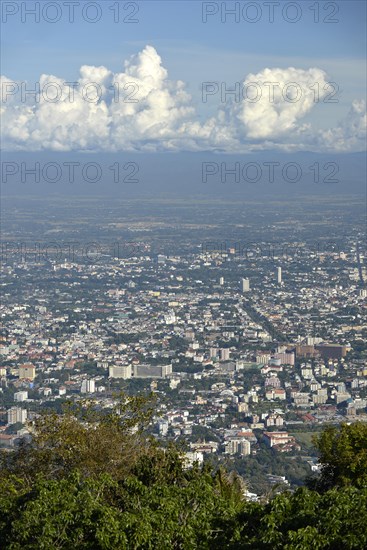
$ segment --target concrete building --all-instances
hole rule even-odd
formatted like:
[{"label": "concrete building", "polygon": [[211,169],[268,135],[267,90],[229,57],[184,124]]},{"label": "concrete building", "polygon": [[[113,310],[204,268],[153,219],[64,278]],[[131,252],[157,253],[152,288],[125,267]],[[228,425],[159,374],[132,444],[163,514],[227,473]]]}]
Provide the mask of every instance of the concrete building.
[{"label": "concrete building", "polygon": [[284,389],[280,388],[271,388],[271,389],[265,391],[265,398],[269,400],[276,400],[274,399],[285,400],[286,398],[286,393]]},{"label": "concrete building", "polygon": [[24,401],[28,399],[28,391],[20,391],[14,393],[14,401],[19,402],[20,402]]},{"label": "concrete building", "polygon": [[174,312],[174,311],[170,310],[172,311],[170,311],[164,315],[164,321],[166,325],[173,324],[177,323],[176,322],[176,316]]},{"label": "concrete building", "polygon": [[265,423],[266,427],[274,426],[281,427],[284,425],[284,420],[282,416],[275,414],[269,414],[265,420]]},{"label": "concrete building", "polygon": [[230,455],[237,454],[241,454],[242,456],[246,456],[250,455],[251,450],[251,446],[250,442],[246,439],[239,437],[229,438],[225,443],[225,453]]},{"label": "concrete building", "polygon": [[130,379],[132,376],[132,369],[131,365],[126,365],[120,366],[114,365],[116,366],[110,366],[109,369],[109,378],[124,379]]},{"label": "concrete building", "polygon": [[349,348],[345,346],[337,344],[321,344],[314,347],[320,354],[323,359],[339,359],[345,357]]},{"label": "concrete building", "polygon": [[25,364],[21,366],[19,366],[19,379],[25,379],[34,380],[35,376],[35,368],[33,365],[29,364]]},{"label": "concrete building", "polygon": [[275,445],[280,445],[289,443],[294,441],[294,438],[284,431],[285,432],[264,432],[263,437],[265,443],[270,447],[274,446]]},{"label": "concrete building", "polygon": [[7,421],[9,425],[20,423],[24,424],[26,422],[27,418],[27,410],[19,407],[11,407],[7,412]]},{"label": "concrete building", "polygon": [[249,407],[248,403],[244,402],[240,402],[239,404],[238,402],[237,408],[238,412],[247,413],[249,411]]},{"label": "concrete building", "polygon": [[250,282],[248,278],[242,278],[241,281],[241,289],[243,293],[251,291],[250,290]]},{"label": "concrete building", "polygon": [[95,391],[95,381],[91,379],[87,379],[82,381],[81,389],[81,393],[94,393]]},{"label": "concrete building", "polygon": [[284,352],[282,353],[276,353],[274,356],[274,358],[279,359],[281,365],[289,365],[294,366],[295,362],[295,354],[291,352],[290,353]]},{"label": "concrete building", "polygon": [[166,436],[168,431],[169,425],[168,421],[164,420],[160,420],[158,423],[158,430],[160,435],[165,436]]},{"label": "concrete building", "polygon": [[277,284],[282,284],[282,269],[281,267],[277,267],[276,272],[276,280]]},{"label": "concrete building", "polygon": [[134,365],[133,372],[133,378],[166,378],[166,376],[172,373],[172,365],[167,365],[158,366],[154,365]]},{"label": "concrete building", "polygon": [[193,451],[189,451],[185,453],[184,460],[184,466],[186,469],[191,468],[194,464],[196,461],[199,465],[203,464],[204,457],[202,452]]},{"label": "concrete building", "polygon": [[258,352],[256,355],[256,363],[259,364],[266,364],[270,361],[271,355],[268,353],[262,352]]},{"label": "concrete building", "polygon": [[220,353],[220,360],[223,361],[228,361],[230,356],[230,350],[227,348],[221,348]]}]

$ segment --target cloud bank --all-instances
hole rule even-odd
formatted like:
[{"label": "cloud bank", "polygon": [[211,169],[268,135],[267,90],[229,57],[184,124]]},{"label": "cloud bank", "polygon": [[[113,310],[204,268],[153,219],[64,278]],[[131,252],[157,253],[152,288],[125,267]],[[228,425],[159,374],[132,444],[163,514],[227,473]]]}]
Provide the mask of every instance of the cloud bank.
[{"label": "cloud bank", "polygon": [[171,81],[154,46],[146,46],[142,51],[124,63],[124,72],[114,73],[105,67],[82,66],[77,83],[69,83],[54,75],[41,75],[39,82],[39,94],[25,92],[34,86],[1,77],[2,146],[4,150],[103,151],[216,151],[244,153],[255,150],[274,149],[290,151],[320,151],[343,152],[364,150],[366,143],[366,107],[363,101],[355,100],[344,120],[328,130],[315,130],[302,119],[315,108],[322,109],[322,101],[332,96],[325,72],[317,67],[304,70],[292,67],[285,69],[267,68],[256,74],[249,74],[241,84],[239,98],[221,103],[218,95],[219,108],[216,115],[202,122],[183,81]]}]

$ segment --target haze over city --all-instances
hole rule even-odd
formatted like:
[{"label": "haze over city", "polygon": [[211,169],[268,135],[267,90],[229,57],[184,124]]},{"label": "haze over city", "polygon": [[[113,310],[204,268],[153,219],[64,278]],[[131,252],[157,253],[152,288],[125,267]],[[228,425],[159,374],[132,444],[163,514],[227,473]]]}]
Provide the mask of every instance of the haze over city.
[{"label": "haze over city", "polygon": [[359,549],[367,547],[365,524],[367,517],[367,374],[366,3],[359,1],[128,1],[120,0],[32,2],[4,0],[1,5],[1,124],[0,537],[2,548],[175,549]]}]

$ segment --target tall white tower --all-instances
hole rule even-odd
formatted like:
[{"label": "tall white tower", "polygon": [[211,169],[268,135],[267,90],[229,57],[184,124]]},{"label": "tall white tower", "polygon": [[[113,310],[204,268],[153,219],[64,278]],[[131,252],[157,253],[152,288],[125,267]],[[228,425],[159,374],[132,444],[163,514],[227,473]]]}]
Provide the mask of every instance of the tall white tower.
[{"label": "tall white tower", "polygon": [[248,278],[242,278],[241,280],[241,284],[242,292],[249,292],[250,290],[250,283]]},{"label": "tall white tower", "polygon": [[282,282],[282,269],[281,267],[277,267],[276,276],[277,280],[277,284],[281,284]]}]

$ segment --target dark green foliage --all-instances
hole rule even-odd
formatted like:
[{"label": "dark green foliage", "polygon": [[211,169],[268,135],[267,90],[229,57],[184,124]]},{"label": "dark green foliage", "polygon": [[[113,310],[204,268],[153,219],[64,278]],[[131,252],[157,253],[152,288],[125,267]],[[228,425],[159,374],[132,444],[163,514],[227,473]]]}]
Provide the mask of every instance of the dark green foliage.
[{"label": "dark green foliage", "polygon": [[83,478],[78,471],[56,481],[39,476],[30,490],[20,479],[12,478],[3,481],[0,502],[0,534],[6,549],[48,549],[69,548],[104,549],[157,548],[211,548],[215,542],[218,548],[225,544],[228,522],[233,521],[242,502],[239,485],[222,473],[214,477],[209,470],[201,471],[197,468],[184,471],[177,451],[170,449],[165,452],[159,450],[156,456],[144,457],[131,474],[119,481],[113,480],[110,475],[102,474],[92,478]]},{"label": "dark green foliage", "polygon": [[342,424],[340,428],[332,426],[327,427],[321,434],[313,439],[315,445],[318,449],[320,454],[320,461],[322,465],[322,470],[320,478],[316,482],[316,488],[320,490],[326,490],[335,486],[348,486],[367,487],[367,424],[359,422],[351,424]]},{"label": "dark green foliage", "polygon": [[342,491],[334,489],[329,491],[322,495],[304,488],[297,490],[296,494],[284,493],[275,496],[265,507],[255,503],[237,517],[242,529],[241,544],[233,545],[229,548],[248,549],[291,550],[304,550],[309,549],[322,550],[360,550],[367,547],[367,535],[364,524],[367,517],[367,489],[361,490],[351,487]]},{"label": "dark green foliage", "polygon": [[[109,413],[96,409],[92,404],[78,409],[67,409],[62,417],[51,413],[39,419],[32,445],[24,445],[10,455],[5,452],[0,475],[0,548],[6,550],[56,550],[60,549],[117,550],[179,549],[186,550],[360,550],[367,547],[367,489],[365,479],[365,425],[359,424],[326,430],[316,441],[324,467],[319,483],[323,488],[322,492],[304,488],[275,495],[261,503],[248,502],[244,497],[245,486],[242,478],[233,472],[229,474],[221,468],[215,472],[208,466],[186,469],[180,452],[174,445],[163,449],[145,435],[144,428],[152,413],[152,405],[145,397],[123,397]],[[325,488],[332,478],[338,486],[330,489]]]}]

